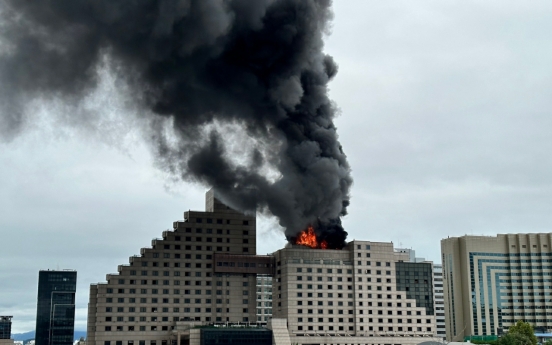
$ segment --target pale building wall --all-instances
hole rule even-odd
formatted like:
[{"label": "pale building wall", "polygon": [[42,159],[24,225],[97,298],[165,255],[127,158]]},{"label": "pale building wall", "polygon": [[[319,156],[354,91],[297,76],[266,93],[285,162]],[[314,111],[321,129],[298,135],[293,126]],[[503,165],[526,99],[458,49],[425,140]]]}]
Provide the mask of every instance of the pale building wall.
[{"label": "pale building wall", "polygon": [[287,328],[287,319],[281,319],[273,318],[268,321],[267,328],[272,330],[272,339],[273,345],[291,345],[291,342],[289,332]]}]

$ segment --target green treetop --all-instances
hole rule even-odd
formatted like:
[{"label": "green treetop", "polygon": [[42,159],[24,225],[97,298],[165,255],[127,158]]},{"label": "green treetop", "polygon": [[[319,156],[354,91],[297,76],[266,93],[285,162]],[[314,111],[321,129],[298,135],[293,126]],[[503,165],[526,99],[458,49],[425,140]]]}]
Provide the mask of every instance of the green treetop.
[{"label": "green treetop", "polygon": [[521,321],[523,320],[518,320],[516,324],[512,326],[508,329],[508,334],[501,338],[501,345],[537,345],[537,339],[534,333],[533,327],[527,322]]}]

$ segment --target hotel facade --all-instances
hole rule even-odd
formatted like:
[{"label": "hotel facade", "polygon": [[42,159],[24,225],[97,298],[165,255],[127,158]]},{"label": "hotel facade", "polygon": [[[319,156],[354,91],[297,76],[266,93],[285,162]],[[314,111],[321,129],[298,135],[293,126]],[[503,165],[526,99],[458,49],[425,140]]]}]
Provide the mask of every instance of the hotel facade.
[{"label": "hotel facade", "polygon": [[219,201],[212,190],[206,193],[206,211],[189,211],[184,213],[184,220],[173,222],[173,230],[163,232],[162,238],[152,240],[151,247],[142,248],[139,255],[131,256],[128,264],[119,265],[117,274],[107,274],[105,283],[91,284],[90,297],[88,312],[88,344],[105,345],[171,345],[179,336],[179,330],[194,325],[214,323],[247,323],[256,321],[256,292],[257,274],[265,273],[272,274],[271,257],[256,257],[256,215],[246,215],[231,209]]},{"label": "hotel facade", "polygon": [[526,320],[538,331],[545,332],[552,330],[552,315],[547,308],[552,304],[552,233],[539,234],[506,234],[494,236],[466,236],[450,238],[441,240],[447,340],[452,341],[461,341],[472,336],[496,336],[504,332],[518,320]]},{"label": "hotel facade", "polygon": [[343,250],[331,250],[311,249],[303,246],[291,245],[274,253],[276,270],[273,280],[273,318],[278,319],[287,319],[288,331],[292,344],[417,344],[427,340],[435,340],[436,328],[433,303],[432,262],[416,263],[410,262],[407,254],[394,252],[392,243],[356,241],[349,242]]},{"label": "hotel facade", "polygon": [[256,255],[256,215],[246,215],[231,209],[218,200],[212,190],[206,193],[206,211],[185,211],[184,220],[173,222],[173,230],[163,232],[162,238],[152,240],[151,247],[142,248],[139,255],[130,257],[128,264],[120,265],[116,274],[107,274],[105,283],[91,284],[88,314],[88,345],[208,345],[231,340],[235,343],[276,344],[327,344],[414,345],[434,338],[436,332],[433,290],[432,263],[410,263],[407,254],[394,252],[392,243],[351,241],[341,250],[312,249],[307,247],[288,244],[285,248],[264,256]]}]

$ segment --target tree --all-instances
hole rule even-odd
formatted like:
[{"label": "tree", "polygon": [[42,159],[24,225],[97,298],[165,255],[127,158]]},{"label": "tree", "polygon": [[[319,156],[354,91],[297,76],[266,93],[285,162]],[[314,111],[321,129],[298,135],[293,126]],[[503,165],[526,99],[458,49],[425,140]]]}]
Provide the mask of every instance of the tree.
[{"label": "tree", "polygon": [[[527,322],[521,321],[523,320],[518,320],[517,323],[509,328],[507,336],[512,336],[504,341],[516,341],[520,345],[537,345],[537,339],[534,333],[533,327]],[[501,343],[501,345],[507,345]],[[505,338],[506,336],[502,337]]]},{"label": "tree", "polygon": [[543,345],[552,345],[552,339],[548,339]]},{"label": "tree", "polygon": [[534,345],[528,337],[522,334],[518,333],[509,333],[499,338],[498,345]]}]

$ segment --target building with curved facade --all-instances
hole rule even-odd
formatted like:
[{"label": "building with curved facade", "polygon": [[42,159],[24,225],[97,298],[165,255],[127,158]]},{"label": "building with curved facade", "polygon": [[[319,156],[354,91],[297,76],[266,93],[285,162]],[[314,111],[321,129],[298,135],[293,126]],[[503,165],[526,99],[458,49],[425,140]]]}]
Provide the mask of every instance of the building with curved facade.
[{"label": "building with curved facade", "polygon": [[481,337],[495,337],[504,332],[518,320],[526,320],[538,331],[543,333],[552,331],[552,314],[548,309],[552,302],[552,233],[540,233],[538,234],[503,234],[495,236],[467,236],[447,238],[441,241],[447,340],[460,341],[474,336]]}]

